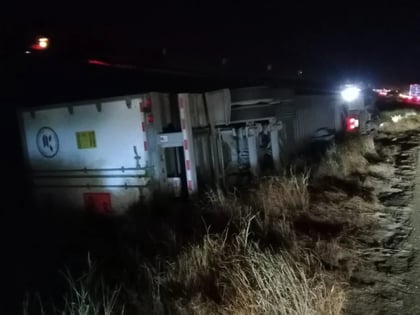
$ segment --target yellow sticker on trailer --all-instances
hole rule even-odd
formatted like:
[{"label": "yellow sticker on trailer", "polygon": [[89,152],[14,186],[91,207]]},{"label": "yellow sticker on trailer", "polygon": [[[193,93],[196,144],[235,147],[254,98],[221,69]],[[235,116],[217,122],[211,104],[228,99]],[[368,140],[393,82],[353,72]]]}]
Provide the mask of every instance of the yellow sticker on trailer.
[{"label": "yellow sticker on trailer", "polygon": [[81,132],[76,132],[77,145],[78,149],[85,149],[96,148],[96,139],[95,132],[93,131],[79,131]]}]

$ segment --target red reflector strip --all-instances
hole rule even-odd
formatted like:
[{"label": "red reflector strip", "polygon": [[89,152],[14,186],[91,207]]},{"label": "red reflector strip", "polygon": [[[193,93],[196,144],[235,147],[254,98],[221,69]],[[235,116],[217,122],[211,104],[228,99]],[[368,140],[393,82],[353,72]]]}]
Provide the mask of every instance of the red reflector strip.
[{"label": "red reflector strip", "polygon": [[145,127],[145,123],[143,121],[141,124],[141,128],[144,133],[146,129]]},{"label": "red reflector strip", "polygon": [[185,139],[184,142],[184,150],[188,150],[188,140]]},{"label": "red reflector strip", "polygon": [[192,181],[190,180],[187,182],[188,190],[192,190],[193,186]]},{"label": "red reflector strip", "polygon": [[152,101],[150,97],[147,98],[140,103],[141,112],[145,112],[149,113],[151,110]]},{"label": "red reflector strip", "polygon": [[85,193],[83,194],[85,209],[88,211],[92,212],[96,214],[104,215],[108,215],[111,214],[112,209],[111,204],[111,194],[109,193]]},{"label": "red reflector strip", "polygon": [[144,141],[144,150],[147,151],[148,149],[148,145],[147,141]]},{"label": "red reflector strip", "polygon": [[189,171],[190,169],[190,160],[186,160],[186,170]]}]

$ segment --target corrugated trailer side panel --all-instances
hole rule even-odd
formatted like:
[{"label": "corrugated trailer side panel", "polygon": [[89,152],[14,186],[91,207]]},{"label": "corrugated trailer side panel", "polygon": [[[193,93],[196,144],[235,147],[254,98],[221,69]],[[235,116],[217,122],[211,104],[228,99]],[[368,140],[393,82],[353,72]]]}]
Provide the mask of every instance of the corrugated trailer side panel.
[{"label": "corrugated trailer side panel", "polygon": [[339,116],[340,110],[339,104],[337,98],[332,96],[316,95],[304,95],[300,96],[296,96],[295,103],[296,114],[295,137],[295,144],[297,149],[302,149],[306,142],[310,140],[310,139],[319,128],[328,128],[336,130],[340,127],[340,120]]},{"label": "corrugated trailer side panel", "polygon": [[67,206],[97,208],[99,203],[104,205],[105,210],[115,209],[122,210],[139,199],[142,189],[148,183],[147,172],[148,163],[145,148],[146,137],[142,129],[144,118],[140,110],[141,97],[136,97],[127,102],[126,98],[119,100],[113,100],[74,106],[72,104],[36,110],[32,111],[28,110],[22,112],[23,135],[25,139],[28,163],[37,194],[40,199],[49,199],[60,202],[65,202]]}]

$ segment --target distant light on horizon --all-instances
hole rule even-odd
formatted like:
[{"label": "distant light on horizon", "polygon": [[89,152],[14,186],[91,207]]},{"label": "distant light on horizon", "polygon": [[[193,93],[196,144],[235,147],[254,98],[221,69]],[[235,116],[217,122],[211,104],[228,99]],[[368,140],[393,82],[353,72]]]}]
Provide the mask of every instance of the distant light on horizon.
[{"label": "distant light on horizon", "polygon": [[48,47],[49,43],[49,39],[45,37],[41,37],[43,38],[39,38],[38,41],[40,47],[46,49]]},{"label": "distant light on horizon", "polygon": [[39,51],[48,49],[50,41],[49,38],[45,37],[38,37],[36,43],[31,46],[31,47],[33,50],[37,50]]}]

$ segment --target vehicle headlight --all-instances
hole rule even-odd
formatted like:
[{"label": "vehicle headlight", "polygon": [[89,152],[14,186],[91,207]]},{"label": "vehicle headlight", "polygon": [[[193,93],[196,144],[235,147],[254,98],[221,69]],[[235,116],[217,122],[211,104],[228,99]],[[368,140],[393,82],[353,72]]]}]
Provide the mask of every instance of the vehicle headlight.
[{"label": "vehicle headlight", "polygon": [[358,98],[361,90],[358,87],[354,86],[347,86],[341,91],[341,95],[344,101],[349,102],[351,102]]}]

